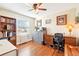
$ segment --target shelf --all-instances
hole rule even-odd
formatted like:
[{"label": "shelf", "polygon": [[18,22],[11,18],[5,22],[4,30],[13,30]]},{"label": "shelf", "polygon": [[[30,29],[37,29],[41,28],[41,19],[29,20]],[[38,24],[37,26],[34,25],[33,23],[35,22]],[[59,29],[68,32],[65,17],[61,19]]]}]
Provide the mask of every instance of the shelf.
[{"label": "shelf", "polygon": [[15,34],[14,36],[4,37],[5,38],[9,38],[17,36]]},{"label": "shelf", "polygon": [[6,18],[4,17],[0,17],[0,22],[6,22]]},{"label": "shelf", "polygon": [[[4,16],[0,16],[0,31],[4,33],[2,33],[4,39],[5,38],[13,38],[11,37],[16,36],[16,20],[15,18],[8,17]],[[10,36],[11,34],[9,33],[13,32],[12,35],[12,36]],[[13,34],[14,32],[15,34],[15,35]]]}]

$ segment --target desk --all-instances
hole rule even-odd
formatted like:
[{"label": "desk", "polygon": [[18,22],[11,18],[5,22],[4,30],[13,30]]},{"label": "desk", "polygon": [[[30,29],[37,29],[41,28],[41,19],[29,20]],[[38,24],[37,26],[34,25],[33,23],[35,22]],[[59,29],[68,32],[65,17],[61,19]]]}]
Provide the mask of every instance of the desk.
[{"label": "desk", "polygon": [[49,45],[47,46],[53,45],[53,36],[51,35],[44,34],[43,36],[43,40],[46,45]]},{"label": "desk", "polygon": [[76,44],[76,37],[70,36],[64,36],[65,44],[67,44],[75,46]]},{"label": "desk", "polygon": [[[65,45],[66,44],[67,44],[75,46],[76,44],[76,37],[70,36],[64,36]],[[47,45],[53,45],[53,35],[49,35],[45,34],[43,36],[43,41],[45,41]]]},{"label": "desk", "polygon": [[8,40],[0,40],[0,56],[16,56],[17,55],[16,48],[15,46],[11,44]]}]

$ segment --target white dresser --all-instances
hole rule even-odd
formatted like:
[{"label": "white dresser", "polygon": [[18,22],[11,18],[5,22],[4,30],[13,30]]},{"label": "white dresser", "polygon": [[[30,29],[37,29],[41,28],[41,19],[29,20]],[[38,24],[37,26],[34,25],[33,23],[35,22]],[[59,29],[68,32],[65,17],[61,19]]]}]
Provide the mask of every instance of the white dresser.
[{"label": "white dresser", "polygon": [[16,56],[17,54],[16,47],[13,45],[7,40],[0,40],[0,56]]}]

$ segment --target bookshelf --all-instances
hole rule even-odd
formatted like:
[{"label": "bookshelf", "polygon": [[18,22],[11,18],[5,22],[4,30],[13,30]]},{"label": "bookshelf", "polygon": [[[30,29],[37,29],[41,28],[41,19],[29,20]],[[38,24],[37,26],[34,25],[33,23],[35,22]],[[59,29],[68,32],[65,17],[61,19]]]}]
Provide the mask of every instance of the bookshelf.
[{"label": "bookshelf", "polygon": [[[14,18],[4,16],[0,16],[0,39],[2,39],[7,38],[9,41],[17,39],[16,38],[16,19]],[[15,37],[14,39],[12,38]]]}]

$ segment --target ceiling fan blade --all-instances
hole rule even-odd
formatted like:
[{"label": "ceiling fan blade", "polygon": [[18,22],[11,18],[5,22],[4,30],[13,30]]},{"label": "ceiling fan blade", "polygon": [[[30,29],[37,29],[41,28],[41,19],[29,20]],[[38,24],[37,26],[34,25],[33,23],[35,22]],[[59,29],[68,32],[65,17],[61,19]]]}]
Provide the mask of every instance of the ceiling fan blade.
[{"label": "ceiling fan blade", "polygon": [[48,9],[43,8],[39,8],[37,9],[46,11]]},{"label": "ceiling fan blade", "polygon": [[33,6],[34,9],[36,9],[42,5],[42,3],[34,3]]},{"label": "ceiling fan blade", "polygon": [[32,5],[33,9],[29,9],[29,11],[34,11],[32,10],[36,11],[39,10],[46,11],[47,9],[42,7],[42,3],[35,3],[33,4]]},{"label": "ceiling fan blade", "polygon": [[43,4],[42,3],[38,3],[39,6]]},{"label": "ceiling fan blade", "polygon": [[33,4],[33,9],[36,9],[38,4],[34,3],[36,4]]}]

